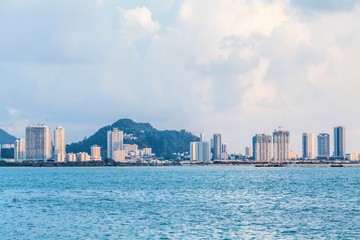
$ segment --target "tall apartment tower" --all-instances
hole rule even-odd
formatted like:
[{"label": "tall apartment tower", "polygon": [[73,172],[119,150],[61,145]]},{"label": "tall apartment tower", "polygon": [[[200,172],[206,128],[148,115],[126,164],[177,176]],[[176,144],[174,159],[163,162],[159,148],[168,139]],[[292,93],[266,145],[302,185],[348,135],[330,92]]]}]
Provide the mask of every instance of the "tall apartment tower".
[{"label": "tall apartment tower", "polygon": [[314,134],[312,133],[303,133],[302,138],[302,151],[303,159],[314,159],[315,157],[315,145]]},{"label": "tall apartment tower", "polygon": [[23,139],[17,139],[15,143],[14,156],[15,160],[17,161],[21,161],[26,159],[26,151],[25,140]]},{"label": "tall apartment tower", "polygon": [[59,162],[63,162],[65,161],[66,153],[66,135],[65,128],[61,127],[57,127],[54,131],[54,157],[55,161]]},{"label": "tall apartment tower", "polygon": [[114,152],[118,150],[124,150],[123,142],[123,138],[124,136],[123,131],[121,131],[117,128],[112,129],[114,130],[109,130],[107,133],[107,158],[114,159]]},{"label": "tall apartment tower", "polygon": [[251,147],[250,146],[246,146],[245,149],[245,156],[249,158],[253,157],[253,152]]},{"label": "tall apartment tower", "polygon": [[222,146],[221,141],[221,134],[214,134],[213,137],[213,154],[212,159],[214,160],[221,159]]},{"label": "tall apartment tower", "polygon": [[205,142],[206,136],[204,133],[200,133],[200,140],[201,142]]},{"label": "tall apartment tower", "polygon": [[209,162],[210,160],[210,143],[206,141],[205,136],[202,132],[200,135],[200,142],[191,142],[190,145],[190,160],[193,161]]},{"label": "tall apartment tower", "polygon": [[253,154],[252,154],[255,161],[260,162],[270,162],[271,160],[271,140],[272,140],[270,135],[260,134],[258,134],[254,136],[252,140],[253,146]]},{"label": "tall apartment tower", "polygon": [[26,160],[33,161],[44,161],[50,159],[51,159],[52,155],[51,140],[51,129],[43,124],[39,124],[38,126],[32,126],[26,127]]},{"label": "tall apartment tower", "polygon": [[318,158],[323,159],[329,159],[330,157],[330,137],[328,133],[322,133],[318,134],[317,138],[318,154]]},{"label": "tall apartment tower", "polygon": [[190,145],[190,160],[192,161],[209,162],[210,160],[210,143],[208,142],[191,142]]},{"label": "tall apartment tower", "polygon": [[345,132],[345,127],[343,126],[336,126],[338,127],[334,127],[334,157],[341,158],[339,159],[344,159],[345,157],[346,151]]},{"label": "tall apartment tower", "polygon": [[92,145],[91,148],[91,160],[96,161],[100,161],[102,160],[101,155],[101,147],[97,145]]},{"label": "tall apartment tower", "polygon": [[273,148],[274,160],[275,162],[280,163],[284,161],[288,161],[289,157],[289,132],[287,131],[278,130],[274,130],[273,135]]},{"label": "tall apartment tower", "polygon": [[229,156],[228,151],[228,143],[223,143],[221,149],[221,159],[228,159],[228,154]]}]

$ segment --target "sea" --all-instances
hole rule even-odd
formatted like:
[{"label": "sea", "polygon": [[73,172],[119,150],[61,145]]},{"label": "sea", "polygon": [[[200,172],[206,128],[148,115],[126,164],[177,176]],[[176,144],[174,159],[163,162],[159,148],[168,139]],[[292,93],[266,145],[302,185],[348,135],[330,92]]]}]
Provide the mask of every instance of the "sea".
[{"label": "sea", "polygon": [[360,239],[360,168],[296,167],[263,168],[230,166],[200,166],[196,167],[78,167],[27,168],[23,167],[0,168],[0,239],[231,239]]}]

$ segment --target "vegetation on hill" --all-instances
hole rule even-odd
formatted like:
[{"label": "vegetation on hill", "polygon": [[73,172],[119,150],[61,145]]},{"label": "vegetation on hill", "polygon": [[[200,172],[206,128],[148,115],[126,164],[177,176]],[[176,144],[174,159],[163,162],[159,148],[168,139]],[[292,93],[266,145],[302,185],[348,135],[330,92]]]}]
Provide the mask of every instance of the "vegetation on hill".
[{"label": "vegetation on hill", "polygon": [[1,129],[0,130],[0,144],[11,144],[15,143],[16,139],[17,138],[9,134],[5,131]]},{"label": "vegetation on hill", "polygon": [[111,125],[103,127],[90,137],[78,142],[67,145],[67,152],[90,152],[91,146],[95,144],[100,146],[102,150],[102,158],[106,157],[107,139],[107,131],[116,128],[124,132],[124,134],[132,134],[134,138],[128,138],[124,139],[124,144],[137,144],[140,148],[151,147],[153,151],[157,156],[169,159],[173,159],[173,153],[189,152],[189,143],[199,139],[191,133],[184,130],[179,131],[171,130],[167,130],[161,131],[154,128],[148,123],[137,123],[129,119],[120,119]]}]

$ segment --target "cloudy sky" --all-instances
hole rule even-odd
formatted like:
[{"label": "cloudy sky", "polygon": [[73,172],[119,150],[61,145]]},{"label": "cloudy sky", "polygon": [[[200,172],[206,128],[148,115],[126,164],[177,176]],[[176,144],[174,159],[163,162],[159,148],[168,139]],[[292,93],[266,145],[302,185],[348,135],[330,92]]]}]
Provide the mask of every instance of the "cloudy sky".
[{"label": "cloudy sky", "polygon": [[40,0],[1,0],[0,5],[0,127],[18,137],[24,137],[24,126],[45,121],[52,129],[58,125],[66,127],[68,142],[81,140],[101,127],[112,123],[118,119],[127,117],[142,122],[149,122],[158,129],[185,129],[194,133],[205,132],[208,137],[215,132],[222,133],[223,141],[228,142],[232,152],[243,152],[246,145],[250,145],[252,136],[257,133],[270,133],[280,125],[291,133],[291,149],[301,153],[301,132],[329,132],[331,136],[335,125],[347,126],[347,152],[360,152],[360,118],[358,97],[360,90],[360,0],[255,0],[123,0],[60,0],[56,1]]}]

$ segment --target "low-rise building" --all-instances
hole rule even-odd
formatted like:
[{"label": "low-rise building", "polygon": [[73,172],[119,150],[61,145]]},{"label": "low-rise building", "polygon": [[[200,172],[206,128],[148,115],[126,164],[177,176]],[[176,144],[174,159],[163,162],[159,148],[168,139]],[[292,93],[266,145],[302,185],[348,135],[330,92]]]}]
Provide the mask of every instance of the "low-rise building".
[{"label": "low-rise building", "polygon": [[67,153],[66,156],[66,162],[75,162],[76,160],[76,154],[74,153]]}]

